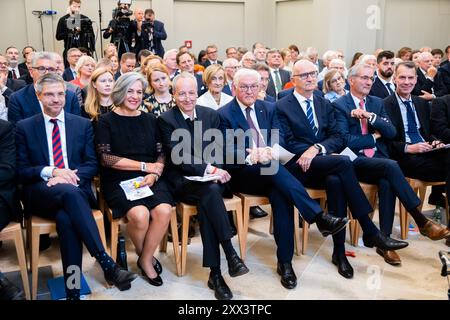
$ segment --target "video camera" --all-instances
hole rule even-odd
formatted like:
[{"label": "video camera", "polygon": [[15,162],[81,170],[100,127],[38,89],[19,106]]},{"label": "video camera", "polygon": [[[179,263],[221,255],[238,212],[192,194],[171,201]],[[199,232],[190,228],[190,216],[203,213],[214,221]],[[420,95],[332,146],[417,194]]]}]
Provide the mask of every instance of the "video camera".
[{"label": "video camera", "polygon": [[113,10],[112,15],[113,19],[115,22],[113,25],[113,33],[119,36],[122,36],[126,34],[126,32],[130,26],[131,21],[129,17],[133,15],[133,11],[129,9],[132,3],[132,0],[118,0],[118,7]]}]

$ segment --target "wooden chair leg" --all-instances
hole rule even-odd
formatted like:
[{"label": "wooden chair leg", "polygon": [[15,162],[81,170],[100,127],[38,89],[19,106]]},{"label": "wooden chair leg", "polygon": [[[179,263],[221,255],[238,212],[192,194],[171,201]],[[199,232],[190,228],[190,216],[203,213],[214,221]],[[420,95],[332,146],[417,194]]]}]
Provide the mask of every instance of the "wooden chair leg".
[{"label": "wooden chair leg", "polygon": [[[241,223],[242,227],[240,239],[241,247],[241,256],[243,260],[246,256],[246,247],[248,234],[249,218],[249,213],[250,207],[247,201],[246,202],[244,198],[243,203],[242,215],[242,219]],[[239,220],[238,223],[239,225]]]},{"label": "wooden chair leg", "polygon": [[40,232],[40,228],[38,227],[32,227],[31,234],[32,234],[31,243],[31,265],[32,287],[32,300],[36,300],[37,296],[38,273],[39,258],[39,254]]},{"label": "wooden chair leg", "polygon": [[111,249],[110,255],[113,260],[116,261],[117,255],[118,236],[119,230],[119,221],[117,220],[114,220],[110,221],[111,228],[110,243],[110,251]]},{"label": "wooden chair leg", "polygon": [[403,240],[407,239],[409,228],[409,217],[407,212],[403,205],[399,202],[399,215],[400,221],[401,239]]},{"label": "wooden chair leg", "polygon": [[301,255],[300,248],[300,233],[299,228],[300,230],[299,221],[299,213],[297,209],[295,209],[294,212],[294,238],[295,252],[297,256],[299,256]]},{"label": "wooden chair leg", "polygon": [[190,216],[189,214],[183,213],[182,216],[182,235],[181,256],[181,276],[184,276],[186,272],[187,256],[188,235],[189,226]]},{"label": "wooden chair leg", "polygon": [[305,255],[306,253],[308,242],[309,224],[309,223],[304,220],[306,219],[303,219],[302,226],[302,254]]},{"label": "wooden chair leg", "polygon": [[238,240],[239,241],[240,255],[242,260],[245,260],[246,256],[246,238],[244,242],[243,235],[243,221],[242,206],[241,206],[235,210],[237,226]]},{"label": "wooden chair leg", "polygon": [[160,243],[159,247],[159,251],[165,253],[167,252],[168,233],[169,232],[166,232]]},{"label": "wooden chair leg", "polygon": [[28,277],[26,257],[25,252],[23,235],[22,234],[22,229],[19,227],[16,233],[14,238],[16,250],[17,255],[20,268],[21,275],[23,286],[23,287],[27,301],[31,299],[30,294],[30,290]]},{"label": "wooden chair leg", "polygon": [[105,231],[103,217],[100,219],[96,219],[96,222],[99,232],[102,244],[106,251],[108,250],[107,247]]},{"label": "wooden chair leg", "polygon": [[177,219],[177,214],[175,209],[172,215],[170,225],[172,236],[173,249],[177,276],[182,276],[181,269],[181,262],[179,248],[178,228]]},{"label": "wooden chair leg", "polygon": [[273,224],[273,209],[272,212],[270,216],[269,232],[269,233],[273,235],[274,231],[272,230],[274,229]]}]

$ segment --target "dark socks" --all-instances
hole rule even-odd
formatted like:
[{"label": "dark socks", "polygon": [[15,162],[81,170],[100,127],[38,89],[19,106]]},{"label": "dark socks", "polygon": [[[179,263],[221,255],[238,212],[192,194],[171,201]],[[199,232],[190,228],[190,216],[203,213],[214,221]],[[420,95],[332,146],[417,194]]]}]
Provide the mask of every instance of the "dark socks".
[{"label": "dark socks", "polygon": [[369,215],[365,215],[359,218],[358,217],[358,222],[359,222],[364,233],[368,236],[376,235],[379,231],[370,218]]},{"label": "dark socks", "polygon": [[210,275],[213,276],[221,275],[221,271],[220,267],[210,267]]},{"label": "dark socks", "polygon": [[227,259],[228,259],[232,256],[236,254],[237,254],[234,248],[233,248],[231,240],[225,240],[221,242],[221,245],[223,249]]},{"label": "dark socks", "polygon": [[428,220],[418,209],[419,208],[415,208],[409,211],[410,214],[413,218],[419,228],[423,228]]},{"label": "dark socks", "polygon": [[97,261],[100,265],[104,273],[111,273],[116,265],[116,264],[109,255],[107,255],[105,251],[103,251],[101,252],[96,254],[95,257]]},{"label": "dark socks", "polygon": [[70,290],[66,290],[66,300],[70,300],[71,301],[76,300],[80,300],[80,290],[76,289],[72,289]]}]

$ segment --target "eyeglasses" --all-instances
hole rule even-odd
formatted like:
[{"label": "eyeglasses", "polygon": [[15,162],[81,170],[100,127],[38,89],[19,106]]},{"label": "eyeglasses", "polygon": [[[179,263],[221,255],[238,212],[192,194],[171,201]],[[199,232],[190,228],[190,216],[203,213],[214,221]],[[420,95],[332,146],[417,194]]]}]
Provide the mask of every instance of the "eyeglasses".
[{"label": "eyeglasses", "polygon": [[292,75],[292,77],[298,77],[302,80],[306,80],[310,75],[312,79],[317,78],[318,74],[318,72],[316,71],[312,71],[314,72],[304,73],[300,74]]},{"label": "eyeglasses", "polygon": [[213,54],[217,53],[217,49],[216,51],[212,51],[206,53],[208,54]]},{"label": "eyeglasses", "polygon": [[238,86],[239,90],[246,92],[250,89],[251,91],[255,91],[259,89],[259,85],[257,84],[253,84],[251,85],[240,85]]},{"label": "eyeglasses", "polygon": [[8,62],[0,62],[0,65],[3,65],[7,66],[8,64]]},{"label": "eyeglasses", "polygon": [[178,98],[182,100],[186,100],[188,98],[192,98],[190,99],[197,98],[197,93],[195,92],[182,92],[177,94]]},{"label": "eyeglasses", "polygon": [[373,82],[375,78],[372,76],[373,77],[365,76],[358,76],[360,75],[356,76],[357,77],[363,80],[364,81],[368,81],[369,79],[372,83]]},{"label": "eyeglasses", "polygon": [[44,74],[48,72],[50,73],[54,73],[57,72],[57,69],[52,67],[48,68],[42,67],[33,67],[33,69],[37,70],[40,74]]},{"label": "eyeglasses", "polygon": [[330,83],[333,84],[337,83],[339,81],[343,80],[343,79],[340,75],[339,77],[331,80]]}]

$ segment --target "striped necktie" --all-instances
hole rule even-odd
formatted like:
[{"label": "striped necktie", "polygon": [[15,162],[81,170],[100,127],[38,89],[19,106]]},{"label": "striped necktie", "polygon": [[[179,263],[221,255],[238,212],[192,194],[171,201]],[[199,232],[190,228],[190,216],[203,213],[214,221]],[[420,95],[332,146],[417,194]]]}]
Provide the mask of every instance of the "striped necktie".
[{"label": "striped necktie", "polygon": [[59,127],[57,121],[59,120],[55,119],[51,119],[50,121],[52,122],[54,126],[52,132],[53,157],[54,162],[54,166],[61,169],[65,168],[63,155],[62,150],[61,140]]},{"label": "striped necktie", "polygon": [[313,109],[311,104],[311,100],[307,99],[309,100],[306,100],[307,107],[306,111],[307,111],[306,115],[311,128],[315,136],[316,135],[317,137],[318,129],[314,122],[314,118]]}]

